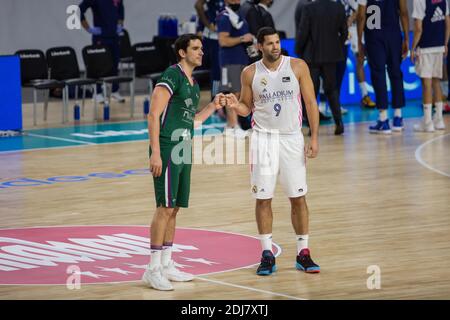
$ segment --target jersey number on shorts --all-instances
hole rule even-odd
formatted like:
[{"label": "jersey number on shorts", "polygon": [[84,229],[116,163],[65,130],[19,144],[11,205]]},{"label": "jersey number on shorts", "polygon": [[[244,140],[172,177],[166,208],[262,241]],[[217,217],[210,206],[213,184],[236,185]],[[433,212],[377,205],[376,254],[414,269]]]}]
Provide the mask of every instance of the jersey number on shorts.
[{"label": "jersey number on shorts", "polygon": [[273,108],[276,114],[275,116],[278,117],[281,111],[281,105],[277,103],[278,104],[275,104]]}]

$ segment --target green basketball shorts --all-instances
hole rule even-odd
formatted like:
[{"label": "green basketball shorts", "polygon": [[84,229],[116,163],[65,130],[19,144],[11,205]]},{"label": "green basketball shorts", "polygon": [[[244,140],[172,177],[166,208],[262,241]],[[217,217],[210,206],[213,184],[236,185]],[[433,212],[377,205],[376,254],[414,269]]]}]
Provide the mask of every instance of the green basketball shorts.
[{"label": "green basketball shorts", "polygon": [[[192,161],[189,163],[177,163],[180,161],[173,161],[172,156],[172,151],[175,145],[160,145],[160,151],[162,162],[162,174],[158,177],[153,177],[154,183],[156,206],[160,208],[160,206],[169,208],[180,207],[187,208],[189,204],[190,186],[190,180]],[[149,148],[149,154],[151,157],[151,148]]]}]

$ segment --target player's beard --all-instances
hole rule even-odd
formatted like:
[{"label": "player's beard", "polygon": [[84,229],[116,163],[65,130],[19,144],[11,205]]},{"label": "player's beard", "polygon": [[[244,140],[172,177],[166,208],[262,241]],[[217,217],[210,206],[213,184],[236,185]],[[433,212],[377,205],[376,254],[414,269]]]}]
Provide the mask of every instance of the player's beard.
[{"label": "player's beard", "polygon": [[267,53],[265,55],[268,61],[272,63],[277,61],[281,56],[281,52],[279,52],[275,54],[271,52]]}]

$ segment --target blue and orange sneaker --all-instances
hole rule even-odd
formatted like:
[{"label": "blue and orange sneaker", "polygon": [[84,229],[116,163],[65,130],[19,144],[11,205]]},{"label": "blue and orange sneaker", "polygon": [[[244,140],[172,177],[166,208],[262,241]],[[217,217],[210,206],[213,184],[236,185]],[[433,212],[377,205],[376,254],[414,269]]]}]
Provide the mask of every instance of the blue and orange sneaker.
[{"label": "blue and orange sneaker", "polygon": [[320,271],[320,266],[314,263],[312,259],[311,260],[310,252],[308,248],[303,248],[300,252],[296,259],[296,269],[303,271],[307,273],[319,273]]},{"label": "blue and orange sneaker", "polygon": [[389,121],[387,118],[385,121],[377,120],[377,122],[374,126],[370,126],[369,129],[370,133],[383,134],[391,134],[391,129],[389,125]]},{"label": "blue and orange sneaker", "polygon": [[275,258],[273,254],[270,250],[263,250],[262,255],[261,262],[257,270],[256,274],[259,275],[266,276],[264,275],[269,275],[276,271],[277,267],[275,262]]}]

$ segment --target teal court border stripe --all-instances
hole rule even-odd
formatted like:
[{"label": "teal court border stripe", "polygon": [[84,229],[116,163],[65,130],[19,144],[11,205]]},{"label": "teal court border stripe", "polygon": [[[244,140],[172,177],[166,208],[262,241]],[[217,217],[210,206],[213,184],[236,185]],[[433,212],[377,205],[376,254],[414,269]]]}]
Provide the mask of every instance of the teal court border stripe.
[{"label": "teal court border stripe", "polygon": [[[16,153],[33,150],[43,150],[75,147],[104,144],[111,144],[133,142],[148,140],[147,124],[147,120],[139,120],[135,121],[121,121],[109,123],[100,123],[77,125],[62,127],[25,130],[23,136],[18,137],[0,138],[0,154]],[[363,109],[358,105],[343,106],[348,109],[348,113],[342,116],[345,124],[361,124],[370,123],[376,120],[378,113],[376,109]],[[211,122],[211,120],[201,126],[201,130],[195,129],[195,136],[202,135],[212,135],[219,134],[227,124],[213,117]],[[422,109],[419,101],[408,101],[407,106],[403,110],[403,114],[405,119],[417,118],[422,116]],[[333,120],[320,122],[322,127],[334,125]],[[391,108],[389,112],[391,118],[393,113]],[[81,134],[78,136],[72,134]]]},{"label": "teal court border stripe", "polygon": [[[137,142],[141,142],[148,139],[148,134],[146,138],[129,140],[125,141],[108,142],[102,143],[92,143],[79,140],[78,141],[48,136],[39,135],[40,138],[77,143],[73,145],[57,146],[46,147],[40,148],[32,148],[24,149],[10,150],[0,151],[0,155],[5,154],[26,152],[35,151],[40,151],[54,149],[76,148],[96,145],[109,145],[129,143]],[[351,125],[362,124],[369,124],[373,123],[373,119],[368,121],[358,122],[350,122],[345,124]],[[325,127],[334,126],[334,123],[328,123],[324,124],[321,124],[321,127]],[[225,124],[222,126],[215,127],[216,129],[223,128]],[[410,118],[411,119],[420,119],[420,117]],[[33,136],[35,134],[28,134],[29,136]],[[210,135],[214,136],[214,134],[205,134]],[[369,132],[366,133],[369,134]]]},{"label": "teal court border stripe", "polygon": [[[136,142],[148,140],[148,132],[142,130],[147,129],[147,121],[133,121],[131,122],[121,122],[94,124],[89,124],[77,126],[50,128],[25,130],[23,136],[5,138],[5,140],[0,140],[0,155],[14,153],[37,150],[43,150],[67,148],[77,147],[90,145],[113,144]],[[222,122],[205,124],[201,127],[202,133],[198,128],[194,131],[196,137],[200,134],[207,135],[212,135],[221,133],[226,124]],[[103,133],[114,133],[110,136],[103,136],[93,137],[91,142],[82,136],[71,139],[71,134],[78,133],[88,134]],[[50,145],[44,140],[53,140],[57,145]],[[132,132],[127,136],[120,135],[120,132]],[[2,142],[9,142],[9,150],[7,145],[2,147]],[[212,129],[216,129],[211,132],[207,132]],[[136,130],[136,134],[132,133]],[[115,136],[114,132],[118,133]]]}]

